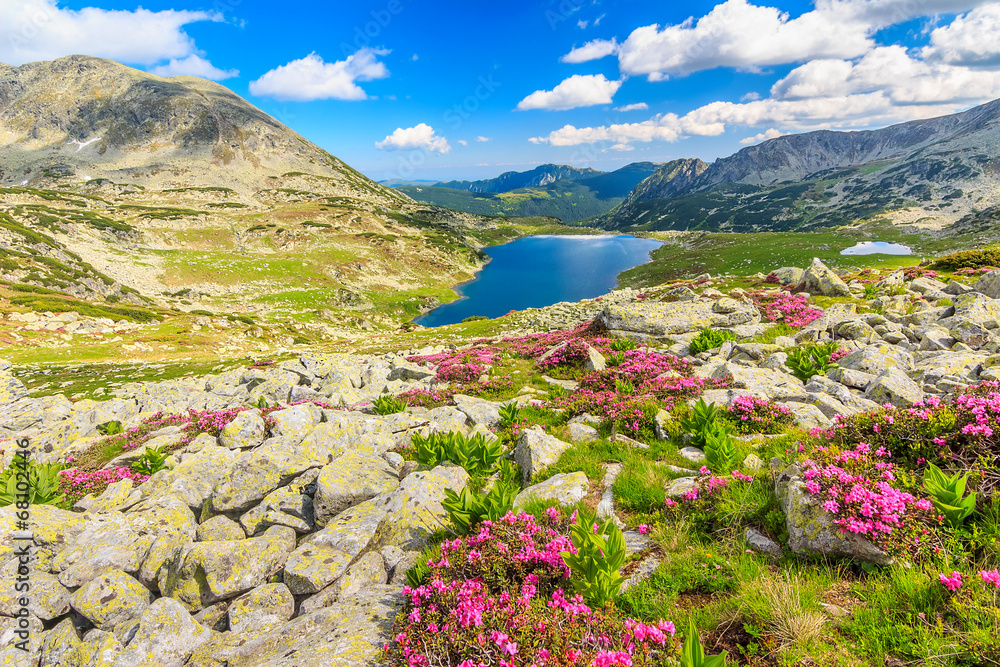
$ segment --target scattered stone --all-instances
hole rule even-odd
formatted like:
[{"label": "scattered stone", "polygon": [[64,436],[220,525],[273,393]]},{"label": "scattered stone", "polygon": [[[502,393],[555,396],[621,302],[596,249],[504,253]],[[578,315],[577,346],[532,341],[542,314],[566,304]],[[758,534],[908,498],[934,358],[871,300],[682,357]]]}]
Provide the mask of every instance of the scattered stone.
[{"label": "scattered stone", "polygon": [[587,476],[582,472],[557,474],[545,481],[527,488],[520,492],[515,499],[513,506],[516,512],[531,500],[555,500],[564,505],[574,505],[585,497],[590,486]]},{"label": "scattered stone", "polygon": [[528,484],[533,476],[542,469],[557,462],[562,453],[572,445],[546,433],[537,425],[525,430],[521,435],[517,443],[514,454],[514,459],[522,469],[523,484]]}]

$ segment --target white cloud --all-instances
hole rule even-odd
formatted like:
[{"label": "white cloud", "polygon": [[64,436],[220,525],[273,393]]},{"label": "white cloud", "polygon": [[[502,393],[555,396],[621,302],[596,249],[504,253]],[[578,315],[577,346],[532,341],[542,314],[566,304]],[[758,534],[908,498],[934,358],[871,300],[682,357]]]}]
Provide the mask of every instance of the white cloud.
[{"label": "white cloud", "polygon": [[74,10],[59,8],[57,0],[5,0],[0,3],[0,25],[5,30],[0,45],[0,62],[16,65],[34,61],[48,60],[79,53],[147,66],[169,59],[183,60],[198,52],[193,39],[183,31],[183,27],[196,22],[224,20],[218,12],[165,10],[153,11],[140,8],[133,11],[111,10],[90,7]]},{"label": "white cloud", "polygon": [[620,112],[626,112],[638,110],[648,110],[648,104],[643,102],[639,102],[618,107],[615,107],[614,110]]},{"label": "white cloud", "polygon": [[566,63],[580,63],[617,53],[621,72],[630,75],[647,75],[653,82],[721,66],[751,71],[774,65],[805,62],[818,58],[858,58],[875,46],[872,36],[882,28],[922,16],[965,11],[984,4],[984,0],[818,0],[814,9],[795,18],[775,7],[756,5],[746,0],[726,0],[699,18],[692,17],[679,24],[661,26],[656,24],[636,28],[621,45],[612,40],[596,40],[573,50],[561,59]]},{"label": "white cloud", "polygon": [[477,136],[475,141],[483,143],[491,141],[492,139],[491,137],[481,136]]},{"label": "white cloud", "polygon": [[620,151],[630,151],[635,150],[634,146],[624,143],[619,143],[611,146],[611,150]]},{"label": "white cloud", "polygon": [[586,43],[582,47],[577,47],[561,58],[561,62],[576,64],[602,58],[616,53],[618,49],[618,45],[615,39],[608,40],[596,39]]},{"label": "white cloud", "polygon": [[375,147],[382,150],[401,150],[420,149],[441,154],[449,153],[451,148],[446,138],[436,135],[432,127],[423,122],[413,127],[407,128],[398,128],[382,141],[375,143]]},{"label": "white cloud", "polygon": [[151,68],[149,72],[155,75],[166,77],[170,77],[182,75],[194,76],[217,81],[238,76],[239,70],[221,70],[196,54],[183,59],[171,59],[168,64]]},{"label": "white cloud", "polygon": [[522,110],[542,109],[551,110],[566,110],[580,107],[611,103],[614,95],[621,86],[622,81],[609,80],[602,74],[596,75],[573,75],[559,84],[551,91],[542,90],[531,93],[518,104],[517,109]]},{"label": "white cloud", "polygon": [[929,45],[922,50],[923,59],[961,65],[994,67],[1000,65],[1000,4],[991,4],[976,9],[965,15],[957,17],[951,24],[937,28],[931,32]]},{"label": "white cloud", "polygon": [[771,128],[754,136],[742,139],[739,143],[742,145],[749,145],[777,137],[783,136],[786,134],[775,128]]},{"label": "white cloud", "polygon": [[412,61],[414,61],[414,62],[419,60],[419,57],[416,53],[412,55]]},{"label": "white cloud", "polygon": [[269,97],[284,101],[307,101],[323,99],[362,100],[369,98],[364,90],[356,83],[389,77],[389,73],[384,63],[378,61],[378,56],[387,55],[390,51],[365,47],[343,60],[329,63],[315,53],[276,68],[269,71],[249,85],[250,92],[256,96]]},{"label": "white cloud", "polygon": [[578,27],[582,29],[586,29],[590,21],[586,20],[579,20],[577,23]]},{"label": "white cloud", "polygon": [[460,139],[457,142],[458,144],[462,146],[466,146],[468,145],[468,141]]}]

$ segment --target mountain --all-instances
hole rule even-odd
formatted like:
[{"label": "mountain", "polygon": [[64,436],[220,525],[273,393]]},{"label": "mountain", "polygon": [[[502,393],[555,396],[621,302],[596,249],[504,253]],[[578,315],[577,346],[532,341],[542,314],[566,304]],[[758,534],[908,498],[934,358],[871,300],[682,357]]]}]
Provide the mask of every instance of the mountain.
[{"label": "mountain", "polygon": [[[399,191],[376,183],[220,85],[193,77],[161,78],[100,58],[75,56],[16,67],[0,64],[0,307],[0,312],[24,309],[146,321],[185,317],[185,313],[240,313],[255,325],[276,327],[278,344],[371,328],[395,328],[447,298],[453,285],[471,279],[486,260],[479,247],[521,236],[532,221],[517,221],[520,227],[415,202]],[[162,334],[180,356],[206,341],[183,328],[191,322],[183,319]],[[256,336],[239,336],[241,352],[258,349]],[[136,352],[108,346],[103,353],[110,359]]]},{"label": "mountain", "polygon": [[774,231],[846,224],[875,217],[940,228],[997,203],[996,193],[1000,171],[1000,99],[958,114],[904,123],[876,130],[849,132],[820,131],[775,138],[720,159],[695,175],[685,170],[672,177],[662,169],[637,187],[624,203],[598,221],[606,228],[695,229],[737,231]]},{"label": "mountain", "polygon": [[35,186],[61,179],[103,179],[159,188],[223,186],[243,194],[272,187],[277,174],[303,174],[319,179],[327,193],[400,204],[408,199],[396,191],[373,182],[219,84],[191,76],[161,78],[111,61],[87,56],[71,56],[48,62],[36,62],[17,67],[0,64],[0,125],[6,131],[0,135],[0,185]]},{"label": "mountain", "polygon": [[[636,185],[655,172],[660,166],[656,162],[633,163],[612,172],[602,172],[592,169],[578,169],[566,166],[546,165],[530,172],[509,172],[497,178],[473,182],[463,181],[442,182],[432,186],[404,186],[397,188],[415,200],[471,213],[496,216],[539,216],[560,218],[564,223],[574,223],[605,213],[621,202]],[[539,183],[529,186],[509,189],[473,190],[469,188],[501,188],[521,182]]]},{"label": "mountain", "polygon": [[566,165],[545,164],[526,172],[506,172],[495,178],[473,181],[451,181],[436,183],[437,187],[481,193],[494,193],[507,192],[518,189],[532,187],[544,187],[559,180],[568,179],[578,180],[601,175],[604,173],[590,168],[578,168]]}]

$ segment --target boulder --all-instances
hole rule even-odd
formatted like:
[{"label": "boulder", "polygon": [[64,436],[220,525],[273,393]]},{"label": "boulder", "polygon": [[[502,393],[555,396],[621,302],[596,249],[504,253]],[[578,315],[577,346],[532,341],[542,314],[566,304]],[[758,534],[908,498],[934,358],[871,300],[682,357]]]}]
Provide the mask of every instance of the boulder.
[{"label": "boulder", "polygon": [[292,442],[281,440],[271,440],[266,444],[242,455],[223,477],[215,489],[212,499],[212,506],[215,512],[243,512],[259,502],[268,494],[287,483],[310,468],[321,466],[331,462],[302,447],[294,447]]},{"label": "boulder", "polygon": [[781,547],[775,542],[763,534],[752,528],[747,528],[744,535],[747,546],[755,552],[766,555],[776,560],[781,558],[783,554]]},{"label": "boulder", "polygon": [[865,398],[880,404],[890,403],[898,407],[908,407],[917,402],[923,400],[923,393],[919,385],[911,379],[901,370],[893,368],[885,371],[869,383],[865,392]]},{"label": "boulder", "polygon": [[295,611],[295,601],[290,591],[283,583],[273,583],[260,586],[233,601],[228,610],[229,630],[235,633],[245,633],[256,635],[270,630],[291,619]]},{"label": "boulder", "polygon": [[13,403],[28,396],[28,392],[23,383],[5,370],[0,372],[0,405],[5,405]]},{"label": "boulder", "polygon": [[141,615],[135,634],[113,663],[113,667],[146,667],[150,665],[161,667],[181,667],[198,647],[210,638],[211,632],[196,622],[182,605],[175,600],[165,597],[154,601]]},{"label": "boulder", "polygon": [[320,408],[311,403],[305,403],[270,413],[269,417],[274,423],[272,430],[272,435],[294,443],[300,442],[305,436],[312,432],[315,426],[320,423],[322,416]]},{"label": "boulder", "polygon": [[776,370],[747,366],[726,362],[714,370],[710,377],[717,379],[728,379],[732,383],[741,385],[752,395],[764,397],[771,399],[804,395],[803,383],[793,376]]},{"label": "boulder", "polygon": [[888,369],[897,368],[903,371],[910,371],[913,367],[913,357],[909,352],[896,346],[885,344],[878,344],[864,347],[851,353],[839,360],[838,364],[841,368],[855,370],[877,376]]},{"label": "boulder", "polygon": [[202,542],[225,541],[233,541],[245,539],[246,535],[242,527],[237,523],[224,515],[217,515],[198,526],[197,531],[197,539]]},{"label": "boulder", "polygon": [[458,409],[466,415],[469,421],[474,425],[482,425],[488,428],[494,426],[498,423],[500,418],[497,404],[480,398],[460,394],[456,394],[452,397],[455,402]]},{"label": "boulder", "polygon": [[803,269],[795,267],[782,267],[771,272],[778,278],[781,285],[796,285],[800,283],[805,272]]},{"label": "boulder", "polygon": [[577,422],[568,424],[567,430],[568,436],[572,442],[577,443],[593,441],[599,439],[599,433],[593,426]]},{"label": "boulder", "polygon": [[983,294],[992,299],[1000,298],[1000,269],[996,269],[986,273],[981,276],[974,287],[975,291]]},{"label": "boulder", "polygon": [[542,469],[557,462],[562,453],[571,447],[570,444],[546,433],[537,425],[522,431],[515,448],[514,459],[521,468],[523,483],[528,484],[533,476]]},{"label": "boulder", "polygon": [[[955,296],[953,300],[954,314],[949,320],[954,323],[963,322],[971,322],[992,330],[1000,327],[1000,302],[977,291]],[[986,275],[1000,273],[999,269]]]},{"label": "boulder", "polygon": [[195,543],[177,550],[165,566],[167,570],[161,590],[165,595],[176,599],[192,610],[198,610],[219,601],[234,598],[264,583],[283,567],[288,556],[295,548],[295,532],[287,527],[271,527],[260,537],[236,541]]},{"label": "boulder", "polygon": [[264,442],[265,424],[259,410],[247,410],[239,413],[220,433],[219,440],[222,446],[231,449],[248,449],[258,446]]},{"label": "boulder", "polygon": [[665,493],[668,498],[679,498],[694,489],[697,481],[697,477],[690,476],[688,477],[682,477],[670,480],[665,485]]},{"label": "boulder", "polygon": [[315,519],[318,525],[323,526],[335,515],[353,506],[396,488],[399,484],[398,473],[382,458],[367,454],[347,452],[336,459],[322,469],[318,478],[314,500]]},{"label": "boulder", "polygon": [[831,270],[818,258],[814,258],[809,268],[805,271],[799,284],[797,290],[821,295],[837,297],[850,297],[851,293],[847,285],[836,273]]},{"label": "boulder", "polygon": [[585,497],[590,487],[590,483],[585,473],[580,472],[558,474],[538,484],[532,485],[519,493],[514,500],[513,507],[516,512],[533,500],[554,500],[563,505],[574,505]]},{"label": "boulder", "polygon": [[379,553],[369,552],[357,560],[338,581],[327,589],[331,592],[335,592],[335,600],[343,601],[355,596],[370,588],[386,584],[387,575],[383,558]]},{"label": "boulder", "polygon": [[119,571],[109,570],[90,581],[76,592],[71,601],[72,608],[101,630],[111,630],[121,623],[135,618],[139,618],[152,601],[153,597],[149,590],[134,578]]},{"label": "boulder", "polygon": [[718,313],[714,311],[712,302],[695,301],[668,303],[633,303],[613,304],[606,306],[599,316],[600,321],[612,332],[623,336],[645,340],[664,340],[674,335],[699,331],[707,327],[722,328],[748,324],[758,324],[762,316],[751,302],[739,302],[739,307],[732,313]]},{"label": "boulder", "polygon": [[[43,621],[51,621],[69,612],[72,594],[53,574],[34,569],[30,575],[29,611]],[[19,599],[23,596],[23,591],[17,591],[17,569],[20,561],[13,557],[0,571],[0,616],[13,617],[20,609]]]}]

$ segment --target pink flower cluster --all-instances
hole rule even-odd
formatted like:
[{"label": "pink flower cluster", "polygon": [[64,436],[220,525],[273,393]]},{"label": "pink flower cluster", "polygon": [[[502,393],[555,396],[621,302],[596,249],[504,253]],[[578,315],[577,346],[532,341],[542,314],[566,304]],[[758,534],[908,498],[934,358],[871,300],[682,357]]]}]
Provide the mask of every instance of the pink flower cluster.
[{"label": "pink flower cluster", "polygon": [[538,520],[533,515],[510,513],[498,522],[483,521],[476,536],[443,542],[438,557],[427,562],[430,572],[421,586],[403,588],[405,607],[395,620],[393,641],[384,646],[392,663],[414,667],[447,664],[463,667],[498,666],[627,665],[648,665],[655,654],[673,651],[674,624],[661,621],[652,626],[587,606],[580,595],[568,595],[565,590],[569,573],[559,553],[574,550],[568,535],[569,523],[557,509]]},{"label": "pink flower cluster", "polygon": [[755,291],[750,293],[750,297],[761,312],[766,320],[772,322],[783,321],[790,326],[795,327],[805,326],[822,316],[822,311],[809,306],[807,297],[794,295],[784,291],[775,292],[771,291]]},{"label": "pink flower cluster", "polygon": [[942,584],[950,591],[954,592],[958,590],[962,587],[963,583],[961,575],[959,572],[954,571],[949,574],[951,575],[940,574],[939,578]]},{"label": "pink flower cluster", "polygon": [[60,487],[71,504],[88,494],[99,495],[110,485],[126,479],[131,479],[136,487],[147,480],[148,476],[137,473],[126,467],[116,467],[94,472],[86,472],[76,469],[63,470],[58,473],[60,478]]},{"label": "pink flower cluster", "polygon": [[909,527],[916,545],[926,531],[915,526],[918,518],[930,519],[932,506],[926,499],[919,499],[894,487],[896,466],[887,462],[891,453],[881,447],[873,451],[868,443],[860,443],[852,450],[846,450],[836,454],[824,448],[817,448],[817,461],[805,460],[803,477],[806,481],[805,487],[809,493],[818,496],[824,509],[835,516],[834,522],[841,531],[859,534],[882,543],[899,528]]},{"label": "pink flower cluster", "polygon": [[982,582],[992,584],[996,589],[1000,590],[1000,570],[996,569],[986,571],[979,571]]},{"label": "pink flower cluster", "polygon": [[794,421],[794,416],[788,408],[771,402],[764,398],[748,395],[744,395],[736,398],[727,409],[728,418],[735,423],[737,430],[747,433],[766,433],[779,432],[784,426],[791,425]]}]

